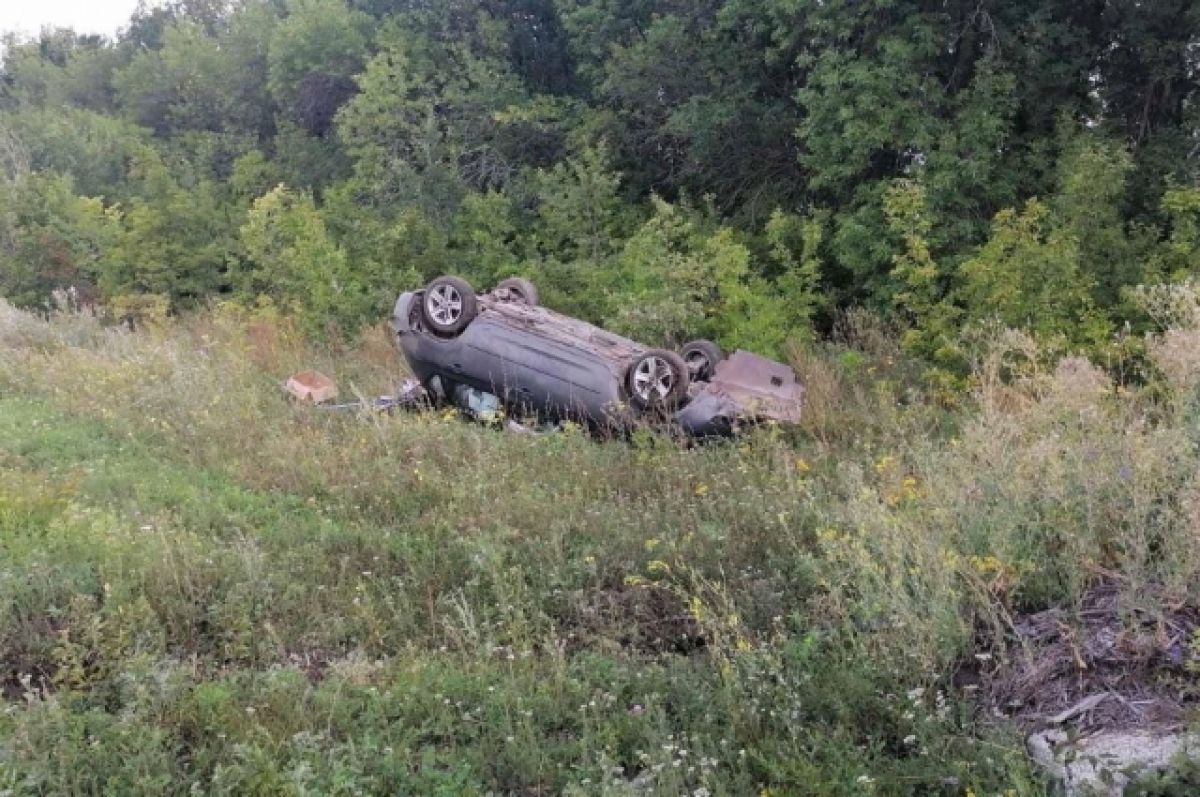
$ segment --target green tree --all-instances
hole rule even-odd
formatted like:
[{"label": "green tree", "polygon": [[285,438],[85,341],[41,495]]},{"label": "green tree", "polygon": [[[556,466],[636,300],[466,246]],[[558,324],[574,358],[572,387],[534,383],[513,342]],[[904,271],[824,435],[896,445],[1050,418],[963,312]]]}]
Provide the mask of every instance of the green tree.
[{"label": "green tree", "polygon": [[68,29],[43,29],[35,40],[25,41],[12,34],[3,34],[3,66],[4,80],[0,82],[0,107],[60,107],[69,105],[100,112],[111,112],[113,99],[111,80],[114,70],[124,62],[124,56],[100,37],[79,35]]},{"label": "green tree", "polygon": [[500,112],[527,99],[517,79],[500,63],[474,53],[463,43],[446,45],[417,38],[410,31],[392,27],[381,34],[382,51],[371,60],[357,80],[360,92],[344,109],[338,119],[339,135],[354,160],[354,171],[363,191],[377,207],[415,205],[440,223],[447,224],[467,189],[485,190],[506,185],[515,169],[502,143],[505,124]]},{"label": "green tree", "polygon": [[238,290],[247,297],[269,296],[279,305],[297,312],[313,331],[322,331],[332,325],[352,330],[366,315],[366,298],[362,285],[350,271],[345,252],[331,240],[311,196],[294,192],[281,185],[256,200],[240,230],[240,239],[246,260],[236,268],[233,277]]},{"label": "green tree", "polygon": [[890,185],[883,200],[889,229],[902,243],[901,251],[894,256],[891,274],[896,286],[892,299],[893,306],[907,325],[901,344],[904,350],[920,357],[930,364],[925,378],[939,390],[952,392],[962,386],[960,379],[965,369],[965,363],[958,345],[959,309],[950,298],[952,284],[931,253],[928,239],[933,226],[925,189],[919,181],[900,180]]},{"label": "green tree", "polygon": [[53,109],[27,108],[5,113],[1,122],[20,143],[28,158],[31,169],[72,176],[76,192],[86,196],[103,196],[111,202],[122,199],[128,194],[128,163],[150,144],[148,132],[122,119],[68,106]]},{"label": "green tree", "polygon": [[823,268],[821,250],[828,214],[824,213],[806,215],[790,214],[776,208],[764,228],[764,237],[768,247],[768,256],[772,264],[770,277],[782,301],[785,312],[782,328],[788,331],[791,337],[807,340],[812,337],[814,317],[828,305],[822,291]]},{"label": "green tree", "polygon": [[[675,346],[697,337],[711,338],[727,348],[750,348],[768,355],[781,356],[787,341],[809,337],[808,318],[815,303],[812,285],[805,281],[815,263],[798,263],[784,275],[793,275],[783,283],[792,289],[785,293],[780,285],[760,276],[750,249],[731,228],[710,225],[698,212],[655,200],[655,214],[630,237],[617,257],[604,289],[608,304],[605,320],[608,326],[639,338]],[[781,245],[785,245],[788,221],[780,216],[771,233]]]},{"label": "green tree", "polygon": [[1132,158],[1123,146],[1105,141],[1082,138],[1064,154],[1060,162],[1060,187],[1050,202],[1053,223],[1078,242],[1080,268],[1094,288],[1093,293],[1097,306],[1107,308],[1117,306],[1123,288],[1142,282],[1144,252],[1136,230],[1127,229],[1122,213],[1126,192],[1126,180],[1133,166]]},{"label": "green tree", "polygon": [[96,281],[104,253],[112,246],[116,233],[112,214],[107,212],[99,199],[77,196],[71,177],[57,174],[25,174],[0,181],[0,295],[19,305],[37,307],[48,305],[53,290],[74,288],[87,298],[94,298]]},{"label": "green tree", "polygon": [[114,74],[113,83],[118,100],[133,120],[163,136],[180,131],[242,132],[258,136],[270,131],[270,105],[266,94],[261,53],[272,17],[251,5],[234,17],[232,28],[224,35],[214,36],[200,23],[184,20],[173,23],[164,30],[161,48],[138,51],[129,63]]},{"label": "green tree", "polygon": [[236,246],[236,210],[228,205],[221,191],[210,180],[200,180],[186,186],[177,180],[166,163],[153,150],[146,150],[137,157],[131,171],[131,179],[135,185],[133,198],[112,210],[120,231],[115,243],[105,254],[100,269],[100,286],[107,295],[134,294],[154,294],[168,297],[174,306],[191,304],[228,288],[227,274]]},{"label": "green tree", "polygon": [[369,15],[352,9],[342,0],[288,0],[286,17],[275,26],[270,42],[267,59],[267,78],[271,95],[290,120],[312,135],[323,135],[330,130],[338,108],[356,92],[353,78],[362,68],[368,56],[373,21]]},{"label": "green tree", "polygon": [[996,215],[988,242],[962,266],[963,283],[961,293],[968,319],[979,320],[995,318],[1008,326],[1027,328],[1047,342],[1056,342],[1066,347],[1081,347],[1094,351],[1103,346],[1111,331],[1111,324],[1093,300],[1094,278],[1080,267],[1081,245],[1070,231],[1052,224],[1050,209],[1042,202],[1030,199],[1020,212],[1007,208]]},{"label": "green tree", "polygon": [[455,272],[471,281],[475,286],[488,287],[519,272],[522,268],[521,246],[522,242],[513,201],[505,194],[495,190],[484,193],[473,192],[466,196],[452,222],[448,238],[448,257],[456,266]]},{"label": "green tree", "polygon": [[534,233],[536,245],[543,256],[562,261],[598,264],[611,254],[624,232],[625,220],[619,192],[621,176],[611,170],[606,147],[586,147],[578,156],[569,158],[550,169],[539,171],[533,180],[536,194],[538,219]]}]

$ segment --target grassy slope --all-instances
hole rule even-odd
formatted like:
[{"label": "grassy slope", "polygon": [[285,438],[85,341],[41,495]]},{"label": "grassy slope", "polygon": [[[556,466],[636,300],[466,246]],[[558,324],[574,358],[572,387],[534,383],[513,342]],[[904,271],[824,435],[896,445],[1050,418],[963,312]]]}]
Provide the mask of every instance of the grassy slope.
[{"label": "grassy slope", "polygon": [[[388,601],[388,564],[377,575],[357,568],[389,551],[386,529],[367,530],[292,495],[250,490],[221,474],[181,464],[162,443],[116,434],[106,424],[54,412],[43,402],[12,398],[0,401],[1,501],[6,596],[15,609],[5,626],[6,664],[33,678],[9,691],[27,693],[28,705],[5,719],[7,787],[55,793],[185,791],[193,781],[214,792],[350,792],[469,793],[487,788],[557,792],[574,783],[587,792],[628,781],[641,766],[654,775],[638,781],[644,789],[672,793],[706,786],[714,793],[744,793],[763,781],[824,783],[830,791],[849,786],[867,769],[897,766],[884,752],[861,748],[871,735],[864,712],[875,702],[867,673],[823,673],[853,693],[806,708],[817,684],[774,683],[786,665],[775,657],[756,663],[743,684],[730,683],[704,654],[626,652],[602,638],[551,649],[531,638],[516,646],[475,639],[434,647],[423,639],[369,644],[379,612],[359,607]],[[822,704],[851,716],[806,727]],[[454,634],[495,634],[464,616]],[[822,663],[811,639],[789,654]]]},{"label": "grassy slope", "polygon": [[[1172,444],[1179,432],[1130,431],[1133,407],[1077,396],[1096,374],[1048,376],[1034,388],[984,402],[952,441],[935,432],[936,414],[877,379],[835,385],[855,416],[825,412],[826,426],[789,440],[771,429],[736,444],[689,450],[655,437],[599,445],[576,433],[540,438],[509,435],[439,417],[339,418],[287,407],[268,379],[323,358],[260,319],[214,317],[161,333],[113,334],[77,318],[45,324],[10,312],[0,320],[0,594],[0,641],[9,707],[0,717],[0,788],[23,793],[514,793],[994,793],[1039,794],[1017,743],[979,728],[970,696],[951,685],[955,663],[971,657],[974,635],[1014,610],[1071,602],[1086,585],[1088,560],[1187,595],[1196,557],[1183,542],[1162,568],[1164,538],[1147,539],[1147,523],[1183,530],[1189,521],[1164,514],[1162,495],[1183,507],[1191,482],[1168,477],[1191,452]],[[343,381],[374,391],[393,378],[391,352],[368,343],[327,362]]]}]

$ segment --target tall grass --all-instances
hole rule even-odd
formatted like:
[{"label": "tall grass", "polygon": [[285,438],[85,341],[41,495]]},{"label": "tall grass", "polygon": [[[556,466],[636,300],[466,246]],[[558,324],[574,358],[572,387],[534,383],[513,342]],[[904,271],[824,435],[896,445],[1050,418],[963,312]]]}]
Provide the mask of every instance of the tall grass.
[{"label": "tall grass", "polygon": [[0,649],[9,704],[0,721],[0,788],[20,793],[476,793],[898,793],[1041,793],[1002,729],[980,727],[977,693],[958,691],[950,674],[977,653],[1006,657],[1013,616],[1053,605],[1075,607],[1096,580],[1114,581],[1148,612],[1195,601],[1199,559],[1196,397],[1200,325],[1183,311],[1196,295],[1182,289],[1150,299],[1173,310],[1162,333],[1148,341],[1152,388],[1123,388],[1086,360],[1045,361],[1031,340],[1013,332],[996,337],[981,356],[972,397],[954,412],[923,400],[901,355],[863,318],[850,319],[837,350],[796,354],[812,402],[802,430],[765,428],[733,442],[695,447],[656,434],[600,443],[575,430],[551,436],[516,436],[439,414],[334,414],[287,403],[278,385],[292,371],[318,366],[361,395],[388,393],[401,378],[399,360],[381,327],[348,348],[314,349],[274,312],[221,309],[137,333],[73,313],[41,320],[0,304]]}]

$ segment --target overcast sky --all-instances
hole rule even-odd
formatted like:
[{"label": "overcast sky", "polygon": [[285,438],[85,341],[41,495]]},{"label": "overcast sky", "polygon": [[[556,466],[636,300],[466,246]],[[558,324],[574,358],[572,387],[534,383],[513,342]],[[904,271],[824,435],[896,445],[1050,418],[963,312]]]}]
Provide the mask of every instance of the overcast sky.
[{"label": "overcast sky", "polygon": [[138,4],[138,0],[0,0],[0,32],[17,32],[28,35],[37,34],[42,27],[69,27],[80,33],[98,33],[112,36],[117,29],[126,25],[131,14]]}]

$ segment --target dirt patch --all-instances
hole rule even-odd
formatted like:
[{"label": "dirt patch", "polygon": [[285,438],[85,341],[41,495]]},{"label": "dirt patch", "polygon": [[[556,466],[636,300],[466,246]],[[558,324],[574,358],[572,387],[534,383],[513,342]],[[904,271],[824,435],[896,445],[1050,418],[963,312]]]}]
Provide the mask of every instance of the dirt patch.
[{"label": "dirt patch", "polygon": [[1192,645],[1200,616],[1195,607],[1173,606],[1162,594],[1142,594],[1133,602],[1124,585],[1108,580],[1090,590],[1078,610],[1051,609],[1015,618],[1011,631],[1016,643],[1010,642],[1003,662],[994,662],[984,653],[965,672],[966,677],[975,676],[993,713],[1031,725],[1071,725],[1083,732],[1129,728],[1177,728],[1197,705],[1200,693],[1191,685],[1200,662]]}]

